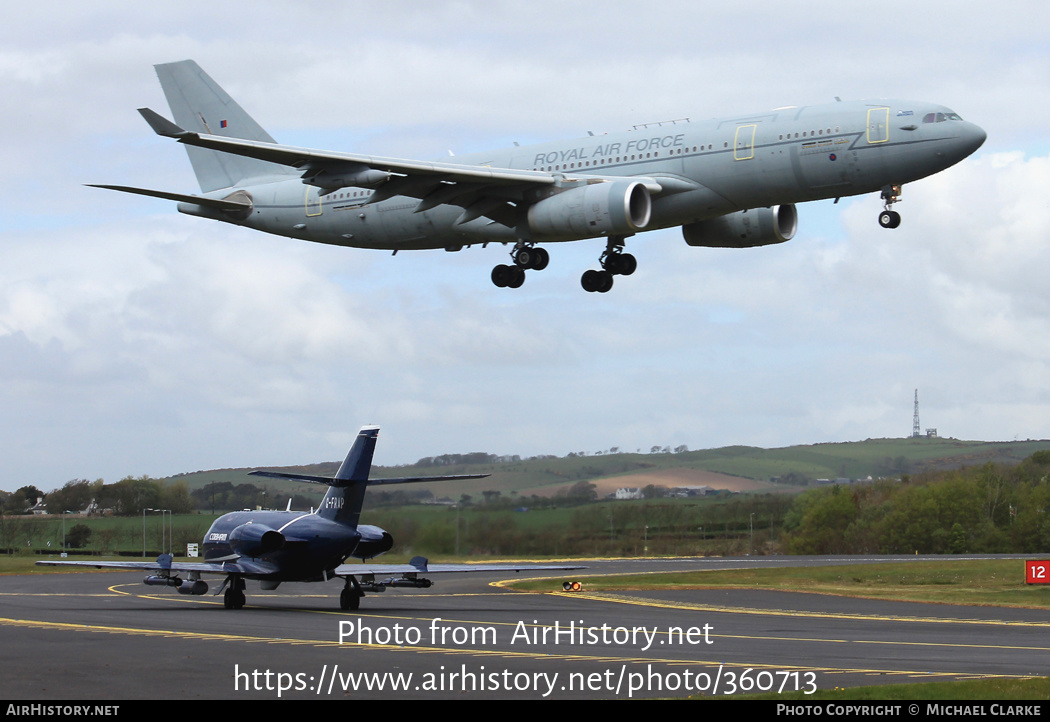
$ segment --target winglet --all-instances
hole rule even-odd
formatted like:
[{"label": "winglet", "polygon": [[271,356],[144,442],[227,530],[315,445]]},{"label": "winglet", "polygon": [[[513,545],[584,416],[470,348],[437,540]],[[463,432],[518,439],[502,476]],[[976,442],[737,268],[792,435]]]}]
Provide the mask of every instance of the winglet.
[{"label": "winglet", "polygon": [[174,138],[182,138],[190,133],[149,108],[140,108],[138,111],[154,131],[159,135]]},{"label": "winglet", "polygon": [[421,556],[416,556],[411,559],[409,563],[411,566],[416,567],[420,571],[425,573],[428,572],[428,558]]}]

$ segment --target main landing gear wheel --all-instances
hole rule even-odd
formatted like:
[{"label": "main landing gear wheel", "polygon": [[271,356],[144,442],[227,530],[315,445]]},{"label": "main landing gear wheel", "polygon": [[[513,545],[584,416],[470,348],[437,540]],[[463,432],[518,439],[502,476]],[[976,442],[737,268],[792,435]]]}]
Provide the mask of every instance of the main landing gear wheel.
[{"label": "main landing gear wheel", "polygon": [[623,252],[624,242],[624,237],[610,237],[607,246],[599,260],[603,270],[590,270],[584,273],[581,279],[581,284],[585,291],[605,293],[612,288],[614,275],[628,276],[634,273],[637,267],[637,259],[631,254]]},{"label": "main landing gear wheel", "polygon": [[232,588],[228,588],[224,593],[224,609],[241,609],[246,602],[246,598],[242,590]]},{"label": "main landing gear wheel", "polygon": [[897,228],[901,222],[901,217],[898,212],[890,210],[886,210],[879,214],[879,224],[884,228]]},{"label": "main landing gear wheel", "polygon": [[588,292],[595,292],[606,293],[613,287],[613,277],[611,272],[605,270],[599,271],[593,269],[585,272],[581,278],[581,284],[584,290]]},{"label": "main landing gear wheel", "polygon": [[619,275],[628,276],[634,273],[637,267],[637,260],[632,254],[626,253],[613,253],[606,257],[604,266],[605,270],[614,275]]},{"label": "main landing gear wheel", "polygon": [[360,605],[360,596],[353,590],[349,587],[344,587],[340,594],[340,609],[343,611],[347,611],[358,610]]},{"label": "main landing gear wheel", "polygon": [[516,251],[513,256],[516,265],[524,269],[539,270],[546,268],[549,262],[549,254],[545,249],[538,247],[523,246]]},{"label": "main landing gear wheel", "polygon": [[515,263],[511,265],[503,264],[495,266],[491,275],[492,282],[498,287],[518,288],[525,282],[525,269],[540,270],[546,268],[549,262],[549,254],[545,249],[521,243],[510,253]]},{"label": "main landing gear wheel", "polygon": [[492,272],[491,277],[492,282],[498,287],[503,287],[518,288],[524,283],[525,277],[525,270],[519,266],[512,266],[504,264],[500,264],[495,267]]},{"label": "main landing gear wheel", "polygon": [[359,609],[361,598],[365,595],[355,577],[351,575],[346,577],[343,589],[340,594],[340,609],[343,611],[355,611]]}]

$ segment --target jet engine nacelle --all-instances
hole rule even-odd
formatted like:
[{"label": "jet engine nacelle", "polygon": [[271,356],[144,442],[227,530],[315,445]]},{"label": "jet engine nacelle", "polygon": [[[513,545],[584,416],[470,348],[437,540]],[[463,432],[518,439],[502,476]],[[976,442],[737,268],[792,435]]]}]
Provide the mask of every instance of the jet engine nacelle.
[{"label": "jet engine nacelle", "polygon": [[233,550],[242,556],[255,557],[280,549],[284,546],[285,538],[283,534],[263,524],[249,522],[233,529],[228,538],[229,543]]},{"label": "jet engine nacelle", "polygon": [[631,181],[615,181],[583,185],[563,191],[533,204],[528,211],[528,228],[534,239],[555,240],[567,240],[606,235],[629,235],[645,229],[650,220],[652,205],[648,189],[642,183]]},{"label": "jet engine nacelle", "polygon": [[768,245],[785,242],[793,237],[797,229],[798,218],[795,205],[781,205],[741,211],[716,218],[682,226],[684,239],[688,245],[696,247],[744,248]]},{"label": "jet engine nacelle", "polygon": [[377,527],[362,524],[358,529],[361,537],[353,552],[353,556],[363,558],[373,558],[391,549],[393,545],[393,537],[387,532]]}]

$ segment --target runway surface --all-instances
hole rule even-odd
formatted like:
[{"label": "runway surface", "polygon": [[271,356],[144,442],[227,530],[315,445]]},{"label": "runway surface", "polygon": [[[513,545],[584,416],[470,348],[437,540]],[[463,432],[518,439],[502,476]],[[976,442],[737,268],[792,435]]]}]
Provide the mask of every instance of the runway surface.
[{"label": "runway surface", "polygon": [[[651,592],[524,594],[497,585],[515,574],[442,575],[431,590],[393,590],[365,597],[358,612],[338,611],[339,584],[286,584],[275,592],[264,592],[249,581],[245,609],[224,610],[221,596],[189,597],[141,584],[142,574],[105,572],[0,577],[0,698],[22,700],[243,699],[485,699],[676,697],[699,692],[720,696],[761,689],[804,690],[882,683],[1048,674],[1050,616],[1046,611],[901,603],[755,590],[695,590]],[[858,558],[759,557],[706,559],[590,561],[579,575],[805,564],[858,563]],[[881,556],[870,561],[901,561]]]}]

